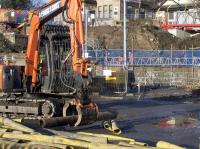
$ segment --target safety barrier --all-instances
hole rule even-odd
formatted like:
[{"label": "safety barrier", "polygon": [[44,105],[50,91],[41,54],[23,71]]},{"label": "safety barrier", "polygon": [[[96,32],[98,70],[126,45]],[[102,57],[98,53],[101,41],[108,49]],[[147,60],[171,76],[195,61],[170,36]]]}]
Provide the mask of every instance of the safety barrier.
[{"label": "safety barrier", "polygon": [[[102,69],[109,69],[115,71],[120,75],[116,75],[114,72],[113,75],[110,79],[105,78],[104,81],[99,81],[99,86],[104,94],[109,91],[111,93],[122,92],[126,88],[131,89],[133,83],[140,86],[169,86],[184,87],[188,87],[196,89],[200,87],[200,68],[199,70],[200,62],[200,50],[139,50],[127,50],[127,62],[129,70],[127,75],[123,69],[124,62],[123,55],[123,50],[115,49],[117,50],[101,50],[89,51],[89,59],[96,61],[101,65],[102,65]],[[116,80],[124,80],[120,82]]]}]

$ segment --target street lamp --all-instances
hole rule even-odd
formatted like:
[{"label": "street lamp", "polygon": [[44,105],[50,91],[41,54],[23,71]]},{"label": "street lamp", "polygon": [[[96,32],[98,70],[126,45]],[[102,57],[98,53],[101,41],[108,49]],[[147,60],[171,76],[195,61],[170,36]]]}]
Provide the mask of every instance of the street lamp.
[{"label": "street lamp", "polygon": [[126,17],[127,11],[127,0],[124,0],[124,19],[123,24],[124,22],[124,28],[123,26],[124,30],[123,32],[124,36],[124,38],[123,36],[124,40],[123,46],[124,52],[124,64],[125,78],[125,94],[127,93],[128,89],[128,75],[127,60],[127,15]]},{"label": "street lamp", "polygon": [[127,25],[126,20],[127,22],[126,13],[126,6],[127,8],[126,3],[127,5],[126,0],[124,0],[124,22],[123,20],[124,24],[124,32],[123,30],[124,38],[124,43],[123,47],[124,51],[124,68],[128,67],[127,66]]},{"label": "street lamp", "polygon": [[84,57],[88,58],[87,57],[86,55],[88,50],[88,44],[87,46],[88,40],[88,36],[87,38],[88,34],[88,11],[86,6],[85,11],[85,44]]},{"label": "street lamp", "polygon": [[88,10],[86,6],[85,7],[84,11],[85,15],[84,14],[85,18],[84,21],[85,19],[85,44],[84,49],[83,56],[87,58],[88,54],[87,56],[88,52],[88,14],[92,12],[92,10]]}]

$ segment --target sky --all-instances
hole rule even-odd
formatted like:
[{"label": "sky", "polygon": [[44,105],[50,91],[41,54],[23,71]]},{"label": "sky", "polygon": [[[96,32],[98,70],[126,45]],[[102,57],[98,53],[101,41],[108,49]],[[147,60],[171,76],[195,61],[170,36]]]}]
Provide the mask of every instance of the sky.
[{"label": "sky", "polygon": [[[41,5],[47,2],[49,0],[41,0]],[[34,0],[32,0],[34,4],[35,0]],[[38,1],[36,1],[36,2],[37,2]]]}]

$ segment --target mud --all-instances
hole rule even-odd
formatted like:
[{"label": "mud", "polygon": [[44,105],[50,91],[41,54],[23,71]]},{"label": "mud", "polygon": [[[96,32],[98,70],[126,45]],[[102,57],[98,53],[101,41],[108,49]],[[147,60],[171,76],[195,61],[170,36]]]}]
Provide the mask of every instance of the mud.
[{"label": "mud", "polygon": [[[166,141],[190,149],[198,149],[200,132],[199,114],[200,110],[200,97],[195,97],[189,93],[180,89],[170,88],[165,88],[163,89],[157,89],[148,91],[145,95],[143,100],[138,100],[136,96],[131,96],[123,99],[111,98],[113,97],[107,98],[96,97],[92,100],[97,103],[101,112],[106,111],[118,111],[118,116],[116,120],[118,124],[122,131],[121,136],[133,138],[138,141],[147,143],[153,147],[159,141]],[[114,135],[109,131],[103,129],[101,123],[96,123],[91,125],[87,126],[73,128],[61,127],[53,128],[49,129],[45,129],[35,128],[39,131],[42,131],[47,134],[60,134],[64,135],[70,132],[89,132],[98,134],[109,134]],[[159,94],[168,92],[169,95],[163,94],[163,96],[156,96],[155,92],[159,93]],[[173,99],[168,96],[173,95]],[[162,125],[168,123],[172,125]],[[31,126],[36,126],[35,124]]]},{"label": "mud", "polygon": [[[106,110],[110,109],[112,110],[116,110],[119,114],[117,121],[119,125],[122,130],[122,135],[126,137],[130,137],[143,142],[146,142],[151,145],[155,145],[156,142],[162,140],[166,141],[185,147],[189,149],[198,149],[199,142],[200,130],[199,116],[200,106],[199,97],[195,97],[188,92],[184,91],[180,89],[172,88],[167,88],[163,89],[158,89],[147,91],[143,99],[138,101],[136,97],[129,97],[128,99],[120,100],[104,100],[99,103],[100,109]],[[163,124],[167,124],[170,120],[174,120],[175,120],[175,124],[171,121],[171,125],[161,125]],[[106,133],[106,131],[100,129],[98,130],[101,134],[102,132]],[[90,130],[87,130],[88,131],[96,132],[98,131],[94,129]],[[154,93],[159,93],[159,96],[158,96]],[[167,92],[169,94],[166,96]],[[163,93],[163,96],[160,95]]]}]

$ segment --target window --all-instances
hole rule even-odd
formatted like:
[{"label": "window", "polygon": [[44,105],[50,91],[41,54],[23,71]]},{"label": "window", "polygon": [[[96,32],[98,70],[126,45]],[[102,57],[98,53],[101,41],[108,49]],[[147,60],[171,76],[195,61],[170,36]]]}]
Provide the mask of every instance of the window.
[{"label": "window", "polygon": [[99,6],[98,9],[98,18],[103,18],[103,13],[102,6]]},{"label": "window", "polygon": [[111,5],[109,5],[109,18],[112,18],[113,16],[113,6]]},{"label": "window", "polygon": [[168,19],[170,20],[174,20],[174,12],[169,12],[168,15]]},{"label": "window", "polygon": [[134,12],[134,7],[129,5],[127,7],[127,18],[131,20],[134,20],[135,15]]},{"label": "window", "polygon": [[108,18],[108,5],[104,5],[103,8],[103,18]]},{"label": "window", "polygon": [[127,14],[133,14],[134,12],[133,13],[134,9],[132,6],[127,6]]},{"label": "window", "polygon": [[115,16],[118,15],[118,7],[115,7],[114,10],[114,14]]}]

